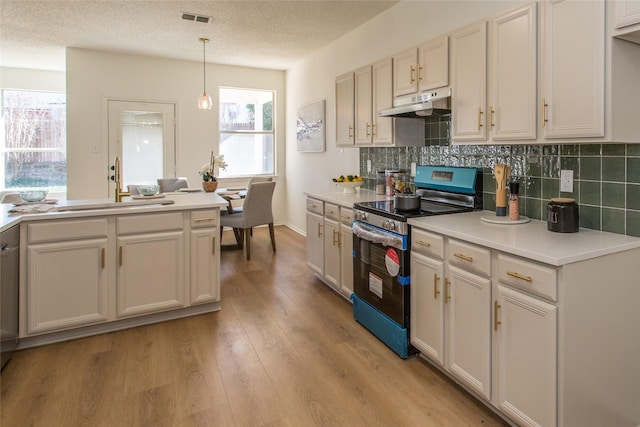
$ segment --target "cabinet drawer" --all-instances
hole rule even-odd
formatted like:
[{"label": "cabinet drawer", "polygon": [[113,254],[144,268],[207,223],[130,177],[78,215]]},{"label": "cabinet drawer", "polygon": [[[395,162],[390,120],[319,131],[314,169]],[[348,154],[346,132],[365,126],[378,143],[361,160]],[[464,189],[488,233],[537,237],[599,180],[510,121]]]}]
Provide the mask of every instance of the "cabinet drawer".
[{"label": "cabinet drawer", "polygon": [[200,211],[195,211],[191,212],[191,228],[198,228],[213,227],[218,225],[219,211],[215,210],[202,210]]},{"label": "cabinet drawer", "polygon": [[334,204],[328,203],[325,202],[324,207],[324,216],[329,219],[335,220],[336,221],[340,221],[339,215],[339,206]]},{"label": "cabinet drawer", "polygon": [[348,225],[352,225],[353,215],[353,211],[351,208],[341,207],[340,210],[340,220],[343,224]]},{"label": "cabinet drawer", "polygon": [[117,218],[117,235],[130,234],[137,234],[150,232],[174,230],[179,230],[183,228],[183,217],[182,213],[174,213],[122,216]]},{"label": "cabinet drawer", "polygon": [[528,261],[513,257],[500,254],[498,256],[498,280],[501,282],[529,292],[549,299],[553,301],[557,301],[557,272],[555,268],[545,266]]},{"label": "cabinet drawer", "polygon": [[315,213],[319,215],[323,215],[323,202],[317,199],[307,197],[306,204],[307,211],[310,212]]},{"label": "cabinet drawer", "polygon": [[41,222],[28,224],[27,229],[27,239],[28,243],[34,243],[52,241],[63,241],[93,238],[106,237],[108,233],[107,218],[95,219]]},{"label": "cabinet drawer", "polygon": [[471,244],[451,239],[450,238],[447,253],[447,258],[450,264],[453,264],[466,270],[476,272],[487,276],[491,276],[491,253],[489,249]]},{"label": "cabinet drawer", "polygon": [[443,236],[415,228],[412,228],[411,235],[411,250],[426,255],[436,257],[443,260],[444,254],[444,240]]}]

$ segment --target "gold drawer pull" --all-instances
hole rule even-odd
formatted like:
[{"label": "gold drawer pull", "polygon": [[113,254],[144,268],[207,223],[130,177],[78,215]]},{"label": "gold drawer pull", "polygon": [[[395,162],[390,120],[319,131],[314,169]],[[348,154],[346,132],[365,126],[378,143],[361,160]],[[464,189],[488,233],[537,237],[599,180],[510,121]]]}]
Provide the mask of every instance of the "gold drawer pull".
[{"label": "gold drawer pull", "polygon": [[319,223],[317,223],[317,236],[318,238],[322,236],[321,229],[322,225]]},{"label": "gold drawer pull", "polygon": [[450,285],[451,283],[449,279],[445,279],[445,305],[451,299],[450,290]]},{"label": "gold drawer pull", "polygon": [[310,203],[308,204],[307,205],[308,208],[313,208],[317,207],[317,205]]},{"label": "gold drawer pull", "polygon": [[350,216],[346,215],[342,215],[342,218],[346,220],[350,220],[353,218]]},{"label": "gold drawer pull", "polygon": [[439,278],[437,275],[437,273],[434,273],[434,299],[438,299],[437,298],[440,292],[438,289],[437,282],[438,284]]},{"label": "gold drawer pull", "polygon": [[333,214],[334,212],[334,211],[329,209],[327,211],[326,209],[325,215],[326,213]]},{"label": "gold drawer pull", "polygon": [[467,256],[461,253],[454,253],[454,256],[461,259],[472,263],[473,259],[471,256]]},{"label": "gold drawer pull", "polygon": [[428,242],[423,241],[419,240],[421,241],[417,241],[416,244],[427,247],[429,247],[432,245]]},{"label": "gold drawer pull", "polygon": [[217,218],[213,217],[208,217],[210,218],[198,218],[194,219],[194,222],[202,222],[213,221]]},{"label": "gold drawer pull", "polygon": [[531,283],[533,279],[532,278],[531,276],[524,276],[516,272],[513,272],[507,271],[507,275],[512,277],[526,281],[530,283]]},{"label": "gold drawer pull", "polygon": [[104,269],[106,265],[106,259],[105,248],[102,248],[101,251],[101,265],[102,269]]},{"label": "gold drawer pull", "polygon": [[497,331],[498,329],[498,327],[501,323],[498,318],[498,311],[501,307],[498,303],[497,299],[495,302],[494,300],[494,330]]}]

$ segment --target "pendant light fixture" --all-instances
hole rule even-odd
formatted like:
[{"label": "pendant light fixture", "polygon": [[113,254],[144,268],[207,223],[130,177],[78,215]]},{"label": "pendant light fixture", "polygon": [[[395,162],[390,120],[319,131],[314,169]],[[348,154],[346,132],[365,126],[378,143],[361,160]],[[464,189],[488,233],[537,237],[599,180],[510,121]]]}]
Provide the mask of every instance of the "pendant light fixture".
[{"label": "pendant light fixture", "polygon": [[206,93],[206,61],[205,63],[206,55],[206,44],[210,40],[206,38],[201,38],[199,39],[203,44],[203,93],[198,99],[198,108],[202,110],[210,110],[212,107],[212,101],[211,96]]}]

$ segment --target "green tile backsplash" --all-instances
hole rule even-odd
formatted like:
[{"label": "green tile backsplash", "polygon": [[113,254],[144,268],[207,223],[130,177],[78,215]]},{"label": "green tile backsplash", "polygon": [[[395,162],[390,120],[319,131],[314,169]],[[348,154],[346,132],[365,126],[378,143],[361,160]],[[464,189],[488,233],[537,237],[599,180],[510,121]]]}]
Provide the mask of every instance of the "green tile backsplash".
[{"label": "green tile backsplash", "polygon": [[[520,182],[520,209],[525,215],[537,219],[546,219],[546,207],[549,197],[574,197],[580,208],[580,227],[636,236],[640,236],[640,144],[594,144],[486,146],[466,145],[450,145],[449,116],[432,116],[425,123],[425,147],[360,148],[360,173],[365,179],[364,188],[375,189],[376,170],[399,169],[409,172],[411,164],[479,167],[483,169],[483,203],[486,210],[495,210],[495,180],[491,174],[496,163],[507,163],[511,169],[511,178]],[[573,193],[560,192],[560,170],[573,170],[574,182]],[[372,171],[367,173],[367,161],[371,161]]]}]

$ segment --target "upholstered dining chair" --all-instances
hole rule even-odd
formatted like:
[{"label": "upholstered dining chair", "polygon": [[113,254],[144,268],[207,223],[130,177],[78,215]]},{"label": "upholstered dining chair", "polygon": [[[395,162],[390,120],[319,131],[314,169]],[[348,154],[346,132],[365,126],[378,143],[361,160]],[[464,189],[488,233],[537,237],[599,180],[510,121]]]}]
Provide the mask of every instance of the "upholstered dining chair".
[{"label": "upholstered dining chair", "polygon": [[0,201],[1,204],[10,203],[16,203],[21,201],[22,200],[20,194],[17,192],[9,192],[2,194]]},{"label": "upholstered dining chair", "polygon": [[[273,181],[273,177],[251,177],[249,181],[247,187],[248,189],[251,184],[259,182],[271,182]],[[239,213],[243,211],[244,202],[242,205],[238,206],[233,206],[233,213]],[[229,203],[233,203],[230,200]]]},{"label": "upholstered dining chair", "polygon": [[261,225],[268,225],[273,253],[276,252],[272,207],[272,202],[275,185],[277,183],[273,182],[258,182],[249,185],[244,203],[242,212],[220,216],[220,223],[221,227],[230,227],[239,231],[238,235],[240,240],[244,237],[245,241],[244,246],[246,254],[246,259],[250,260],[250,251],[251,229],[256,226]]},{"label": "upholstered dining chair", "polygon": [[160,178],[162,179],[157,179],[157,183],[159,187],[159,193],[174,192],[179,190],[182,188],[189,188],[188,180],[185,178]]}]

